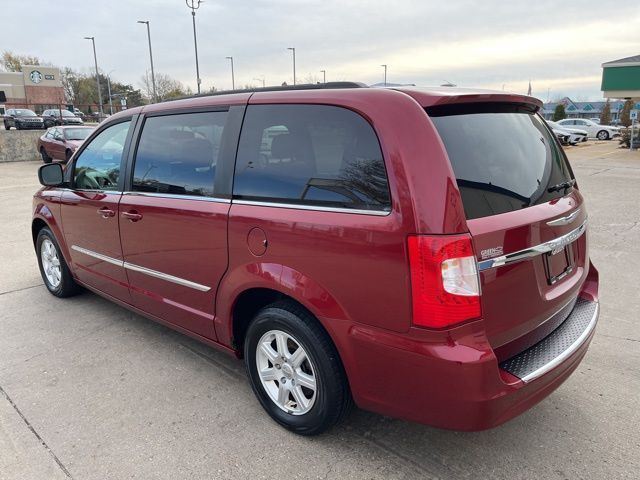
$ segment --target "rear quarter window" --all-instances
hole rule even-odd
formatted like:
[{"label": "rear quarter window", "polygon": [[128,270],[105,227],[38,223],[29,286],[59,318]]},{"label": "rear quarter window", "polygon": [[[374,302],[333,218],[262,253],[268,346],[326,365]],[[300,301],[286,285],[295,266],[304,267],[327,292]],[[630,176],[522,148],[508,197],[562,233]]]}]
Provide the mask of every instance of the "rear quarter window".
[{"label": "rear quarter window", "polygon": [[353,111],[339,107],[318,105],[254,105],[248,107],[239,144],[233,187],[234,197],[239,199],[363,210],[390,211],[390,200],[387,177],[380,145],[372,126],[362,117]]},{"label": "rear quarter window", "polygon": [[444,144],[461,193],[467,219],[479,218],[518,210],[550,201],[563,195],[565,191],[550,188],[574,178],[560,146],[539,115],[519,105],[501,104],[476,104],[426,109]]}]

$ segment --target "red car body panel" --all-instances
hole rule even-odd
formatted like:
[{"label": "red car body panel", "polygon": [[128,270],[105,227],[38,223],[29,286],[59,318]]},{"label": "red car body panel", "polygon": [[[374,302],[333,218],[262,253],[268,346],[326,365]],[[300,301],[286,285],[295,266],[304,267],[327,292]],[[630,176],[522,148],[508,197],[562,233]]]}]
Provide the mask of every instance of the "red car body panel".
[{"label": "red car body panel", "polygon": [[[46,153],[51,159],[59,161],[67,161],[67,151],[69,151],[72,155],[83,142],[78,140],[67,140],[63,141],[52,138],[48,138],[47,135],[50,129],[48,129],[38,140],[37,146],[38,152],[41,152],[43,148]],[[93,127],[73,126],[67,127],[61,126],[59,127],[52,127],[64,132],[65,129],[82,129],[93,130]]]},{"label": "red car body panel", "polygon": [[[546,285],[541,263],[529,261],[480,272],[483,318],[440,331],[413,327],[407,244],[407,235],[471,233],[478,262],[482,251],[503,244],[505,253],[526,249],[569,232],[572,226],[548,226],[546,222],[580,208],[574,227],[587,219],[583,199],[578,190],[555,201],[504,214],[467,221],[457,183],[444,146],[424,107],[457,102],[516,102],[539,108],[540,102],[527,96],[455,89],[429,90],[356,89],[261,92],[204,97],[128,110],[109,118],[107,125],[125,116],[159,113],[169,108],[187,111],[220,105],[301,104],[335,105],[355,111],[371,123],[380,141],[387,171],[392,207],[388,215],[367,215],[240,204],[233,201],[205,202],[129,195],[92,193],[44,188],[34,198],[34,216],[52,227],[77,281],[131,309],[241,357],[234,334],[234,310],[242,293],[255,288],[268,289],[290,296],[314,314],[329,333],[341,357],[355,402],[368,410],[449,429],[476,430],[498,425],[537,403],[565,380],[584,356],[593,332],[565,362],[528,384],[499,368],[499,362],[539,341],[539,327],[569,299],[577,296],[597,302],[597,272],[588,259],[586,234],[572,246],[577,268],[557,285]],[[69,246],[78,244],[118,260],[180,277],[209,288],[206,292],[189,289],[73,251]],[[141,214],[139,221],[130,221],[123,213]],[[115,214],[106,218],[99,211],[106,208]]]}]

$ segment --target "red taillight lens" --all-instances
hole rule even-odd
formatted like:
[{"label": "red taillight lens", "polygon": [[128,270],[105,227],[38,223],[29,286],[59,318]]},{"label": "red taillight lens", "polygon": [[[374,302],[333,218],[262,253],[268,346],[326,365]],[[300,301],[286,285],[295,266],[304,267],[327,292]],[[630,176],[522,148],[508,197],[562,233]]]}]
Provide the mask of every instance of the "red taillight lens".
[{"label": "red taillight lens", "polygon": [[413,307],[413,324],[420,326],[434,328],[442,328],[481,316],[480,291],[475,257],[470,235],[455,235],[429,236],[424,235],[410,236],[408,241]]}]

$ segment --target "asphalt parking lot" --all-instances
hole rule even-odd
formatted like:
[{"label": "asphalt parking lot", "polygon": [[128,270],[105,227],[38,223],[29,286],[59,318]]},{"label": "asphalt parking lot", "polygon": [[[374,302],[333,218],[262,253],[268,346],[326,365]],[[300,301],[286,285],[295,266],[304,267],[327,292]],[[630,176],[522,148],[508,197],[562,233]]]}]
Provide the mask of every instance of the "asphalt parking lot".
[{"label": "asphalt parking lot", "polygon": [[567,149],[581,189],[588,201],[591,256],[600,272],[602,312],[592,347],[574,375],[552,395],[529,412],[494,430],[476,433],[449,432],[357,411],[341,426],[318,438],[302,438],[286,432],[269,419],[253,396],[240,362],[89,293],[63,301],[48,294],[40,278],[30,236],[31,196],[38,187],[36,173],[38,162],[0,164],[1,271],[0,280],[0,479],[24,479],[233,478],[413,479],[418,478],[575,479],[639,478],[640,462],[640,301],[637,278],[640,271],[640,153],[617,149],[617,142],[591,142],[587,145]]}]

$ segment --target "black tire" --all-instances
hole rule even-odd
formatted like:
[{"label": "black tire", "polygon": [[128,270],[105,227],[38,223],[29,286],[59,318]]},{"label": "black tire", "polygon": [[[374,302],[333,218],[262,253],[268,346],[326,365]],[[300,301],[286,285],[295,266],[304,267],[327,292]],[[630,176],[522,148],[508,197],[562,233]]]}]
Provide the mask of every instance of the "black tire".
[{"label": "black tire", "polygon": [[[245,339],[244,350],[245,363],[252,388],[262,406],[275,421],[292,432],[302,435],[316,435],[325,431],[343,419],[352,408],[353,403],[345,372],[337,351],[329,336],[319,323],[308,311],[291,301],[283,300],[270,305],[259,311],[248,328]],[[274,330],[281,331],[291,336],[304,350],[312,367],[317,387],[314,403],[306,413],[296,415],[286,412],[275,403],[265,389],[260,378],[256,361],[258,344],[263,335]]]},{"label": "black tire", "polygon": [[[51,294],[57,297],[64,298],[76,295],[81,291],[80,286],[74,280],[61,252],[58,244],[51,230],[47,227],[43,227],[38,233],[36,241],[36,252],[40,271],[45,285]],[[42,245],[46,240],[50,241],[55,249],[59,260],[61,273],[60,278],[60,283],[54,286],[47,277],[43,268],[43,256],[41,252]]]},{"label": "black tire", "polygon": [[11,127],[9,126],[7,122],[4,122],[4,126],[5,130],[10,130]]},{"label": "black tire", "polygon": [[43,147],[41,147],[40,152],[43,162],[43,163],[47,164],[52,162],[52,158],[48,156],[48,155]]},{"label": "black tire", "polygon": [[608,131],[604,130],[602,130],[598,132],[596,136],[599,140],[609,140],[610,138]]},{"label": "black tire", "polygon": [[73,152],[72,151],[67,149],[65,153],[65,161],[68,162],[73,154]]}]

